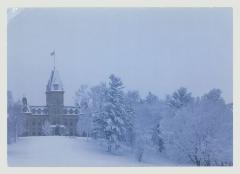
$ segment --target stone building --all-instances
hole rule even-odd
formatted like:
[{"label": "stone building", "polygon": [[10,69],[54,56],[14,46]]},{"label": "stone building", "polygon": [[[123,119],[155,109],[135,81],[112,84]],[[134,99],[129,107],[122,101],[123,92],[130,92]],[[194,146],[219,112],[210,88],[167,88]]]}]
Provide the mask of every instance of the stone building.
[{"label": "stone building", "polygon": [[64,91],[63,87],[58,71],[54,68],[51,73],[46,89],[46,105],[42,106],[33,106],[28,104],[26,97],[23,97],[22,102],[23,107],[22,108],[22,116],[20,122],[22,128],[19,134],[22,136],[29,136],[52,135],[68,135],[72,136],[77,134],[77,123],[80,115],[80,108],[73,106],[64,106]]}]

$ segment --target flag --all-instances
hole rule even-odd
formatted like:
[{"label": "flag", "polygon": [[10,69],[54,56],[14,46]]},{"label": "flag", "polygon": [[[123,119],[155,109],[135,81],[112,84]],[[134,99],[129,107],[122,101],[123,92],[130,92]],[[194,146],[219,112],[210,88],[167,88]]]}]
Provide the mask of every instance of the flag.
[{"label": "flag", "polygon": [[55,55],[55,50],[49,54],[52,56]]}]

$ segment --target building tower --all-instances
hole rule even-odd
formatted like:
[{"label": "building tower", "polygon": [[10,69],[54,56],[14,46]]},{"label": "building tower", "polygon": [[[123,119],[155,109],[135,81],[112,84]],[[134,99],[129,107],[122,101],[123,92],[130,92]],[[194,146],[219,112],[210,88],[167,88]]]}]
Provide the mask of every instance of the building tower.
[{"label": "building tower", "polygon": [[64,106],[64,91],[63,87],[58,71],[54,68],[51,73],[46,89],[46,104],[48,108],[48,112],[50,117],[54,117],[64,115],[64,110],[63,112]]},{"label": "building tower", "polygon": [[[26,97],[24,97],[22,101],[23,105],[22,112],[22,116],[21,118],[25,128],[27,128],[20,133],[18,132],[21,136],[31,136],[50,135],[67,136],[65,135],[72,136],[77,135],[77,125],[80,115],[84,115],[80,113],[80,108],[75,106],[64,106],[64,89],[58,72],[55,67],[55,60],[54,61],[54,66],[47,84],[46,89],[46,105],[35,106],[33,105],[29,105]],[[55,59],[55,52],[51,53]]]}]

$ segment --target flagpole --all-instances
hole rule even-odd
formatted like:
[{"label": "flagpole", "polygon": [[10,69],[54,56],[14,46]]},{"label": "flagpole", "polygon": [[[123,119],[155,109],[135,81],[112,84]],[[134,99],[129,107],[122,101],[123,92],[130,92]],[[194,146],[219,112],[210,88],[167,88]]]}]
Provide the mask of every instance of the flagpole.
[{"label": "flagpole", "polygon": [[54,70],[55,68],[55,54],[56,54],[54,49]]},{"label": "flagpole", "polygon": [[54,71],[55,69],[56,62],[54,61],[56,61],[55,58],[56,58],[55,55],[55,50],[49,54],[52,56],[53,56],[54,60],[53,63]]}]

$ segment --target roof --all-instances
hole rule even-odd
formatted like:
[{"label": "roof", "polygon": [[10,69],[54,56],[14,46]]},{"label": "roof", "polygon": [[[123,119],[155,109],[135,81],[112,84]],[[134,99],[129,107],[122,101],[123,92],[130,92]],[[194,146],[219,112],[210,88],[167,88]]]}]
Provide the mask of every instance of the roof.
[{"label": "roof", "polygon": [[82,115],[82,113],[80,113],[80,107],[68,106],[64,106],[64,115]]},{"label": "roof", "polygon": [[50,125],[51,128],[62,127],[60,128],[65,128],[67,126],[60,124],[59,124],[55,125],[57,124],[53,125],[54,124]]},{"label": "roof", "polygon": [[48,115],[48,108],[45,106],[30,106],[31,110],[31,114],[34,115]]},{"label": "roof", "polygon": [[63,88],[62,82],[60,78],[60,76],[57,70],[54,68],[51,72],[50,78],[49,78],[46,90],[47,92],[56,91],[64,91]]},{"label": "roof", "polygon": [[[48,116],[49,112],[48,114],[48,107],[46,106],[28,106],[28,110],[23,110],[23,113],[27,114],[31,114],[35,116]],[[84,113],[82,113],[81,114],[80,109],[79,107],[71,106],[65,106],[63,107],[64,111],[64,116],[69,116],[84,115]]]}]

